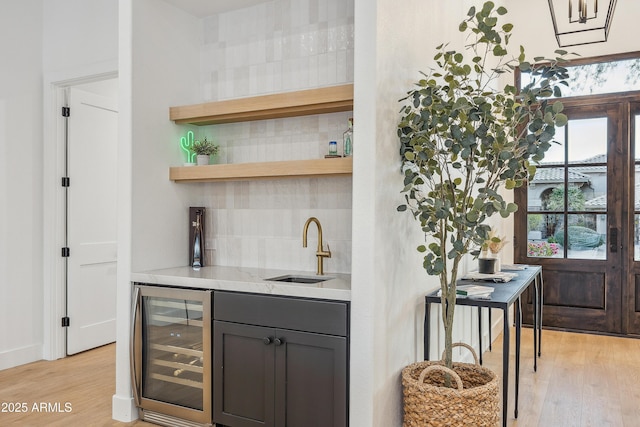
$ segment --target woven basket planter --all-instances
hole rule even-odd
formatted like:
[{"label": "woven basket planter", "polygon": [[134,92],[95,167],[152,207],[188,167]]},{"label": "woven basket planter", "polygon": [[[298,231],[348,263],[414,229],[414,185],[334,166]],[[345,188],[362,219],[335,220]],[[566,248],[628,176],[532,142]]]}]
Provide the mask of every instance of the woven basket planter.
[{"label": "woven basket planter", "polygon": [[[498,378],[494,372],[479,365],[477,356],[473,348],[463,343],[457,343],[453,346],[462,346],[469,349],[474,356],[475,364],[453,363],[453,371],[445,367],[443,361],[425,361],[412,364],[403,369],[402,374],[404,409],[403,427],[454,427],[458,426],[475,427],[495,427],[500,421],[500,402]],[[445,372],[451,373],[453,388],[445,387]]]}]

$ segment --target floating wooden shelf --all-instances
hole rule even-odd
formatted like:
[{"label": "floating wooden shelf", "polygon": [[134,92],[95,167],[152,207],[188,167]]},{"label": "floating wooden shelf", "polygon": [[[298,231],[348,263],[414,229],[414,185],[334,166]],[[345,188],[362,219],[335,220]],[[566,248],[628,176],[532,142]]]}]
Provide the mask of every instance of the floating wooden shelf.
[{"label": "floating wooden shelf", "polygon": [[178,124],[207,125],[308,115],[347,111],[353,110],[353,84],[268,95],[191,105],[170,107],[170,119]]},{"label": "floating wooden shelf", "polygon": [[267,179],[295,178],[304,177],[329,176],[346,176],[352,174],[352,157],[338,158],[290,161],[257,162],[253,163],[225,164],[201,166],[170,167],[170,179],[176,182],[196,182],[229,181]]}]

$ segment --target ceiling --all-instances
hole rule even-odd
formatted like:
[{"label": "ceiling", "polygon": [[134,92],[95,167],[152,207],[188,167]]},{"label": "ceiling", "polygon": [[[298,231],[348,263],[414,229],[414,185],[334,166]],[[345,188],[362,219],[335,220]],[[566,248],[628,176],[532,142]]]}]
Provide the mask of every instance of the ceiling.
[{"label": "ceiling", "polygon": [[269,0],[164,0],[167,2],[197,17],[201,18],[215,14],[248,7],[267,2]]}]

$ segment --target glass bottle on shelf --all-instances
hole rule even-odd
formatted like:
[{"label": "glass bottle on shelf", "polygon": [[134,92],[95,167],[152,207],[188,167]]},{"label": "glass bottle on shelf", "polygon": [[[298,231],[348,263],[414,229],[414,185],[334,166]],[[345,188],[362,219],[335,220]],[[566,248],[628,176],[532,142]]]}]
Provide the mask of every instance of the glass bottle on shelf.
[{"label": "glass bottle on shelf", "polygon": [[353,118],[349,118],[348,123],[348,128],[343,134],[343,156],[346,157],[351,156],[353,152]]},{"label": "glass bottle on shelf", "polygon": [[335,141],[330,141],[329,146],[329,155],[332,156],[337,156],[337,142]]}]

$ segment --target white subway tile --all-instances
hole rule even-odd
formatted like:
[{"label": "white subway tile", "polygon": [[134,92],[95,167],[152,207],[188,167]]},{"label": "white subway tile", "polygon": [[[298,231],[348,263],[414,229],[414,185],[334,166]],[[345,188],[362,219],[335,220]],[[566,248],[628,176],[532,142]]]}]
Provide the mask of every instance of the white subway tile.
[{"label": "white subway tile", "polygon": [[[204,100],[217,100],[325,86],[353,81],[353,0],[275,0],[252,7],[204,19],[202,23],[204,35],[200,66],[202,96]],[[302,227],[308,217],[318,215],[334,256],[324,262],[327,272],[349,272],[351,267],[351,178],[301,179],[205,184],[205,201],[210,210],[206,240],[216,249],[208,248],[207,255],[217,264],[316,271],[315,251],[317,234],[313,225],[309,233],[309,248],[302,249]],[[219,125],[201,129],[221,145],[220,163],[275,160],[320,158],[327,153],[329,140],[336,140],[341,150],[342,133],[352,113],[335,113],[324,115]]]}]

